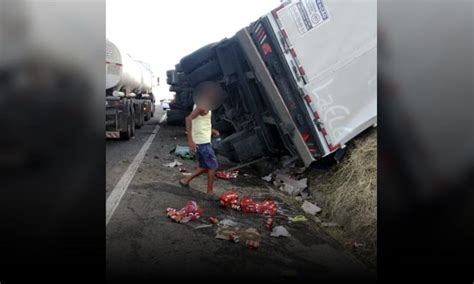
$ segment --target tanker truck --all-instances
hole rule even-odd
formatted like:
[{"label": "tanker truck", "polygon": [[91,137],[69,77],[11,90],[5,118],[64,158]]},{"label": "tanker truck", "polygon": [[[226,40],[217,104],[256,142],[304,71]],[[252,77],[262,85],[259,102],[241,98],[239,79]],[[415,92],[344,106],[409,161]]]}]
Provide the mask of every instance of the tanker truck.
[{"label": "tanker truck", "polygon": [[152,92],[153,82],[153,76],[150,70],[145,67],[145,63],[134,60],[130,55],[122,51],[118,46],[107,39],[106,44],[106,97],[105,101],[106,109],[106,138],[124,139],[127,140],[134,136],[135,128],[140,128],[144,125],[144,121],[150,119],[154,110],[154,97]]},{"label": "tanker truck", "polygon": [[[141,66],[143,76],[142,77],[143,81],[141,85],[146,86],[146,90],[141,96],[143,103],[144,121],[148,121],[154,116],[155,108],[155,99],[152,90],[155,80],[150,64],[139,60],[136,60]],[[159,78],[157,76],[156,80],[159,82]]]}]

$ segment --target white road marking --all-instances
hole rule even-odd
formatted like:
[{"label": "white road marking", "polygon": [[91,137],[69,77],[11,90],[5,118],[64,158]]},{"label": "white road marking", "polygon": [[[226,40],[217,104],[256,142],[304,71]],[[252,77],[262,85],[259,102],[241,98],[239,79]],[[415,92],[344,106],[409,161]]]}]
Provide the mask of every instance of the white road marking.
[{"label": "white road marking", "polygon": [[114,188],[110,194],[106,201],[106,226],[108,224],[115,211],[133,178],[137,170],[144,158],[160,127],[158,124],[148,139],[144,144],[128,168]]}]

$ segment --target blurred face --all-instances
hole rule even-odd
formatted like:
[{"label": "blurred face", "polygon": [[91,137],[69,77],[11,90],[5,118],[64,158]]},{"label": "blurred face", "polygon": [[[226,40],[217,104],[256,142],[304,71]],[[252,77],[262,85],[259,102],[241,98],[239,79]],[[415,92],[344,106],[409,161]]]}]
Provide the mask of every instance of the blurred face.
[{"label": "blurred face", "polygon": [[203,89],[200,93],[199,92],[195,98],[195,102],[198,107],[208,110],[214,110],[218,108],[221,104],[222,100],[221,96],[217,90],[211,87],[210,87]]}]

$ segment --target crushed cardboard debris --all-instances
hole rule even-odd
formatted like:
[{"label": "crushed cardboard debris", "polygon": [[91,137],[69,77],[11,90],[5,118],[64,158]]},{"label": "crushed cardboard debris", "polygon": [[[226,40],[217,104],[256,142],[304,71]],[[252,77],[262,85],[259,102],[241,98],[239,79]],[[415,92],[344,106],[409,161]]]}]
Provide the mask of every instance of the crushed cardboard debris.
[{"label": "crushed cardboard debris", "polygon": [[292,196],[295,196],[299,194],[305,189],[307,188],[307,178],[305,178],[298,180],[292,178],[287,174],[277,174],[274,181],[274,185],[278,187],[279,190],[284,192]]},{"label": "crushed cardboard debris", "polygon": [[305,222],[309,220],[304,216],[302,215],[298,215],[294,217],[288,217],[288,219],[289,221],[294,223],[295,222]]},{"label": "crushed cardboard debris", "polygon": [[238,226],[238,223],[237,223],[232,220],[228,219],[224,219],[220,221],[219,220],[218,225],[226,227],[227,225],[227,227]]},{"label": "crushed cardboard debris", "polygon": [[321,226],[326,227],[338,227],[339,225],[338,223],[332,222],[323,222],[322,221]]},{"label": "crushed cardboard debris", "polygon": [[194,228],[196,230],[206,228],[212,227],[214,225],[207,224],[203,224],[205,225],[200,225]]},{"label": "crushed cardboard debris", "polygon": [[263,180],[268,182],[272,182],[270,181],[274,178],[273,177],[271,173],[266,176],[260,178]]},{"label": "crushed cardboard debris", "polygon": [[286,228],[282,226],[276,226],[275,228],[274,226],[272,233],[271,232],[270,236],[275,237],[281,237],[279,236],[285,237],[289,237],[291,236]]},{"label": "crushed cardboard debris", "polygon": [[311,203],[305,200],[301,207],[305,212],[311,215],[316,215],[316,213],[320,212],[322,209],[314,204]]},{"label": "crushed cardboard debris", "polygon": [[188,158],[192,157],[192,155],[188,146],[184,146],[176,145],[176,148],[174,150],[175,155],[178,156],[179,156],[184,159],[188,159]]},{"label": "crushed cardboard debris", "polygon": [[247,228],[245,229],[240,227],[234,226],[227,227],[219,227],[216,232],[216,238],[219,239],[228,240],[232,241],[236,243],[241,240],[245,242],[247,246],[251,245],[255,248],[257,247],[261,239],[261,236],[257,229],[253,228]]},{"label": "crushed cardboard debris", "polygon": [[183,164],[181,163],[175,159],[174,161],[166,164],[164,164],[162,165],[170,168],[173,168],[177,166],[181,166]]}]

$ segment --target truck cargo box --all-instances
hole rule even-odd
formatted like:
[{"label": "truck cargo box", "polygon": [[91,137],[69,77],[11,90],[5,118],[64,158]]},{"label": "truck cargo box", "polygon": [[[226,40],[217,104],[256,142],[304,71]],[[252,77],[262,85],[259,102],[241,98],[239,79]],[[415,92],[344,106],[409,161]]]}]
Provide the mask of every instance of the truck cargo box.
[{"label": "truck cargo box", "polygon": [[[366,0],[347,1],[339,0],[328,1],[318,0],[303,0],[283,5],[268,14],[252,25],[248,29],[260,54],[272,76],[301,136],[306,140],[313,138],[317,143],[307,146],[319,148],[311,152],[325,156],[342,147],[351,139],[372,125],[376,125],[377,113],[377,74],[376,0]],[[303,131],[309,121],[315,131]],[[292,78],[292,82],[283,83],[281,77]],[[273,67],[280,62],[284,62],[280,68]],[[247,56],[254,57],[253,53]],[[278,56],[278,60],[272,57]],[[295,113],[298,108],[299,114]]]}]

